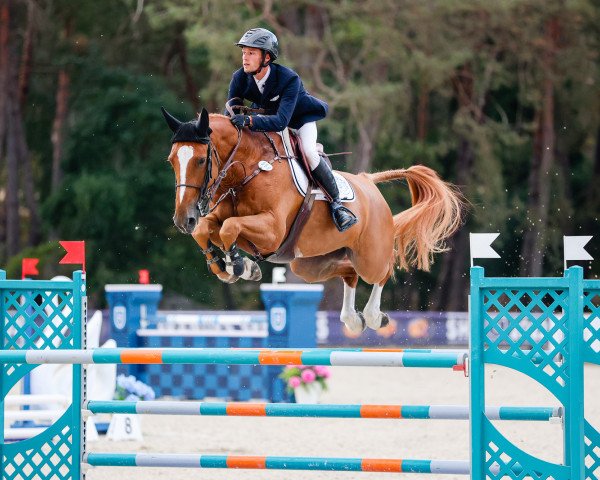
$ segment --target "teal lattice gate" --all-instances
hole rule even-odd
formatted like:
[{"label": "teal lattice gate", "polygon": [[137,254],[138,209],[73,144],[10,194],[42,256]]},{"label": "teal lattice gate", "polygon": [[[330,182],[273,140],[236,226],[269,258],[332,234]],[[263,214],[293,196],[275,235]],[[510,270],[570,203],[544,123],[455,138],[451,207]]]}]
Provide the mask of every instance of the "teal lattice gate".
[{"label": "teal lattice gate", "polygon": [[[0,271],[0,310],[2,314],[2,350],[85,349],[85,339],[82,327],[86,318],[86,303],[85,280],[81,272],[75,272],[72,281],[29,281],[6,280],[5,272]],[[0,448],[2,479],[11,480],[34,479],[71,480],[80,478],[81,460],[84,439],[81,413],[82,397],[84,393],[84,380],[81,365],[73,365],[73,389],[72,402],[61,417],[43,432],[29,439],[12,443],[5,443],[3,432]],[[16,383],[33,369],[36,365],[3,364],[0,385],[2,396],[2,414],[6,396]],[[0,418],[0,431],[4,432],[4,414]]]},{"label": "teal lattice gate", "polygon": [[[472,478],[493,480],[500,479],[598,479],[600,474],[600,435],[584,418],[583,361],[600,363],[600,320],[599,315],[600,281],[584,281],[581,267],[567,269],[563,278],[485,278],[483,269],[477,266],[471,270],[471,351],[472,447],[473,451]],[[564,457],[562,466],[535,458],[509,442],[484,415],[485,393],[484,370],[485,364],[502,365],[526,374],[549,390],[564,406]]]},{"label": "teal lattice gate", "polygon": [[[472,421],[472,479],[598,480],[600,476],[600,434],[584,419],[583,400],[583,362],[600,363],[600,281],[583,281],[581,268],[575,267],[568,270],[563,278],[485,278],[482,268],[472,268],[471,303],[472,341],[471,359]],[[75,273],[72,281],[59,282],[7,280],[0,270],[0,309],[2,313],[2,350],[85,349],[86,292],[85,280],[80,272]],[[563,465],[549,463],[528,455],[503,437],[484,414],[484,364],[496,364],[515,369],[530,376],[554,394],[564,407],[565,437]],[[76,480],[83,478],[82,460],[85,449],[81,409],[85,394],[85,368],[73,364],[73,384],[72,403],[59,420],[42,433],[30,439],[10,444],[0,442],[2,479],[15,480],[43,479]],[[10,389],[35,366],[9,363],[2,365],[1,389],[3,402]],[[0,426],[4,428],[4,418],[0,415]]]}]

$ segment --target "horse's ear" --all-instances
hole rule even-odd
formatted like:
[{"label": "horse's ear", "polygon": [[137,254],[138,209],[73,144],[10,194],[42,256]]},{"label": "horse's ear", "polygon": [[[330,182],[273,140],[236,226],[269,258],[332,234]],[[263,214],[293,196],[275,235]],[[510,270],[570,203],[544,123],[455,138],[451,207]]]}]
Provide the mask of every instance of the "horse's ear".
[{"label": "horse's ear", "polygon": [[177,132],[182,123],[182,122],[177,119],[169,113],[161,106],[161,111],[167,123],[170,128],[174,133]]},{"label": "horse's ear", "polygon": [[206,109],[203,107],[201,112],[196,123],[196,130],[198,134],[202,137],[207,136],[211,133],[209,126],[209,115]]}]

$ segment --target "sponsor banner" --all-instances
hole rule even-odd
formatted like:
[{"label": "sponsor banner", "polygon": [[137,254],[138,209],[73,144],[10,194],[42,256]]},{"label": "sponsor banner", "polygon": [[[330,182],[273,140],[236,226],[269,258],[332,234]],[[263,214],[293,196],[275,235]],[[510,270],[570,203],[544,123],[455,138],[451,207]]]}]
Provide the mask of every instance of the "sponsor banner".
[{"label": "sponsor banner", "polygon": [[[386,327],[375,331],[368,329],[358,335],[349,332],[339,318],[339,312],[327,311],[317,313],[317,342],[320,347],[371,347],[434,346],[468,346],[469,331],[468,312],[425,312],[415,311],[389,312],[390,324]],[[219,336],[242,337],[264,337],[268,335],[267,315],[265,311],[241,312],[211,311],[197,312],[167,312],[159,311],[157,317],[147,322],[137,334],[143,336],[189,336],[210,337]]]},{"label": "sponsor banner", "polygon": [[467,347],[469,340],[469,324],[467,312],[388,312],[391,321],[387,327],[375,331],[368,329],[360,334],[352,334],[339,319],[339,312],[319,312],[317,322],[317,341],[320,346],[390,347],[395,346],[454,346]]}]

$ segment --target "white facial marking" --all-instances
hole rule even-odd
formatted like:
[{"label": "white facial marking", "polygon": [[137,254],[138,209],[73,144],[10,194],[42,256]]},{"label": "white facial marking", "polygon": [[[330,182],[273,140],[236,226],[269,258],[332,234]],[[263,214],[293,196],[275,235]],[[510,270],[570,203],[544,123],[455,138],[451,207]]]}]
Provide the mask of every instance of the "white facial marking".
[{"label": "white facial marking", "polygon": [[[185,184],[186,180],[187,167],[190,159],[193,157],[193,147],[189,146],[183,146],[178,149],[177,154],[179,165],[180,172],[179,181],[180,184]],[[179,192],[179,202],[182,202],[186,186],[181,186]]]}]

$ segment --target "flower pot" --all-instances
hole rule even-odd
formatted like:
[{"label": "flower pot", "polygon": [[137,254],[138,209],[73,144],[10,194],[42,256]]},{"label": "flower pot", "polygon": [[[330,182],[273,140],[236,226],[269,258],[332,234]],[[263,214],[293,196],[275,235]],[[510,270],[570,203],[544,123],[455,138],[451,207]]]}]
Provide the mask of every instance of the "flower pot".
[{"label": "flower pot", "polygon": [[319,403],[322,391],[322,387],[320,383],[314,382],[310,384],[299,385],[301,386],[294,388],[294,395],[296,403],[303,404],[315,404]]}]

